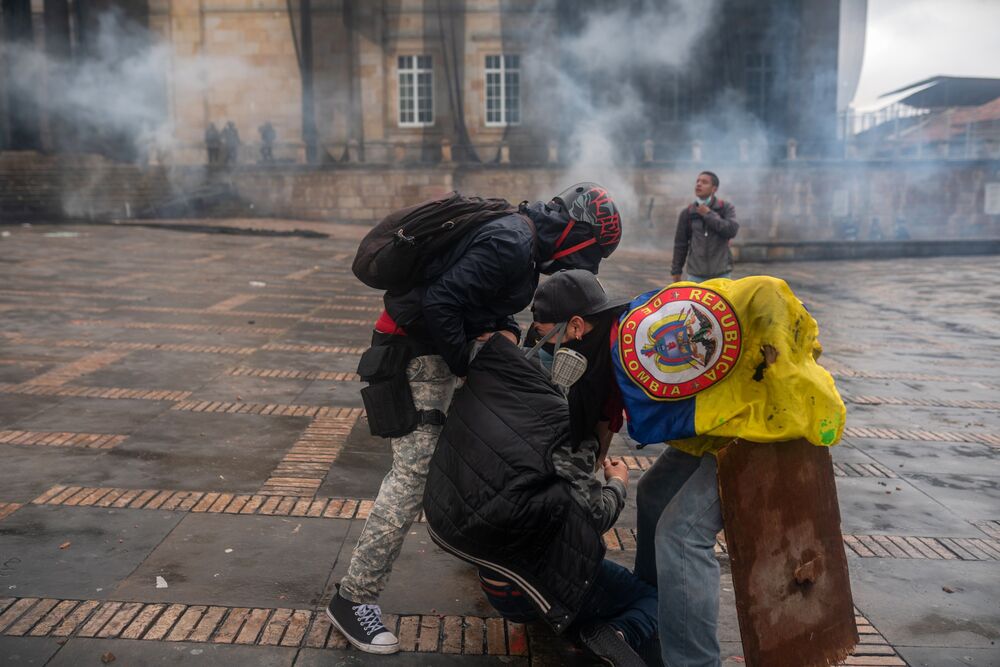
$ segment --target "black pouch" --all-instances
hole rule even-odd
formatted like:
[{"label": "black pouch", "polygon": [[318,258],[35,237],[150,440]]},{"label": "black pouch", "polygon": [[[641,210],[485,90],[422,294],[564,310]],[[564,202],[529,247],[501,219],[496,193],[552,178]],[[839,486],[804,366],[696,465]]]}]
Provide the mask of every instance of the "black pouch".
[{"label": "black pouch", "polygon": [[406,367],[411,357],[409,348],[403,345],[391,344],[375,345],[364,352],[359,361],[357,372],[363,381],[371,383],[384,381],[394,376],[401,375],[405,378]]},{"label": "black pouch", "polygon": [[370,384],[361,390],[361,395],[366,412],[371,434],[380,437],[400,437],[413,431],[420,422],[420,415],[415,406],[406,375],[406,368],[410,358],[410,349],[401,345],[376,345],[365,352],[361,357],[357,371],[362,380]]}]

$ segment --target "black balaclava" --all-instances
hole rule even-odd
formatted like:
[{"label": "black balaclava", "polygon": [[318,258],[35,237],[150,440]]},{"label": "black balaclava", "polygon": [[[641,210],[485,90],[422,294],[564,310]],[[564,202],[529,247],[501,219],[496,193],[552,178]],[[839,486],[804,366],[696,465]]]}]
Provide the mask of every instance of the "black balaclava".
[{"label": "black balaclava", "polygon": [[535,225],[537,241],[536,245],[535,258],[541,272],[550,275],[562,269],[584,269],[596,274],[602,257],[599,245],[594,244],[553,260],[553,256],[593,238],[593,232],[588,224],[574,224],[567,235],[566,230],[571,220],[561,205],[554,201],[548,203],[536,202],[530,205],[522,204],[519,211],[528,216]]},{"label": "black balaclava", "polygon": [[[572,340],[560,344],[584,355],[588,363],[586,373],[570,387],[567,397],[570,414],[570,423],[573,451],[578,450],[583,441],[594,438],[596,434],[596,425],[604,417],[603,410],[612,383],[616,381],[613,374],[610,338],[612,326],[626,307],[620,306],[585,318],[594,328],[579,340]],[[524,344],[529,349],[539,341],[540,337],[534,327],[530,327]],[[557,346],[551,339],[541,346],[550,362]],[[561,337],[565,329],[557,327],[556,335]],[[539,354],[539,362],[544,364],[544,358]]]},{"label": "black balaclava", "polygon": [[613,325],[624,308],[620,307],[586,318],[595,327],[578,341],[567,341],[564,345],[581,353],[587,358],[588,364],[586,372],[580,380],[573,384],[569,391],[568,398],[571,431],[574,452],[584,440],[595,437],[597,423],[604,417],[603,410],[612,384],[616,381],[613,374],[610,340],[610,333]]}]

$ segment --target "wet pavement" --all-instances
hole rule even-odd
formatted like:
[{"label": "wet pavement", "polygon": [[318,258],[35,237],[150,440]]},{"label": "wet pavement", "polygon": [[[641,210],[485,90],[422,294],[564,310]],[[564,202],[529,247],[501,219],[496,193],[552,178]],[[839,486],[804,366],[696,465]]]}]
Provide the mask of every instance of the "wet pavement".
[{"label": "wet pavement", "polygon": [[[0,665],[99,665],[112,654],[116,665],[174,664],[313,665],[583,664],[583,658],[539,628],[506,624],[484,603],[471,569],[432,546],[423,523],[415,524],[381,601],[407,652],[376,659],[348,649],[320,613],[346,563],[390,459],[387,443],[367,434],[354,368],[379,310],[379,296],[353,279],[348,266],[362,228],[330,225],[331,238],[257,236],[98,226],[5,227],[0,246]],[[819,320],[824,357],[848,405],[847,433],[833,453],[854,597],[863,644],[848,665],[1000,665],[1000,317],[1000,266],[995,257],[739,265],[736,276],[765,273],[785,278]],[[619,252],[601,271],[608,292],[630,294],[661,286],[668,277],[668,256]],[[742,662],[727,556],[719,547],[724,575],[720,634],[727,665]],[[634,499],[608,538],[610,557],[629,566],[634,556]],[[658,453],[655,446],[638,452],[618,437],[611,453],[626,456],[635,481]]]}]

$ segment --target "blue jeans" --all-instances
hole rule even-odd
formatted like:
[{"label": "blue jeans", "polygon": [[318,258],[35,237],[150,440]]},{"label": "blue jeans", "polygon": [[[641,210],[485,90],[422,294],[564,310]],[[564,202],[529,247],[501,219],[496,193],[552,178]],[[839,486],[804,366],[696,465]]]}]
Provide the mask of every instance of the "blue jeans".
[{"label": "blue jeans", "polygon": [[690,274],[687,275],[686,280],[692,282],[701,283],[711,279],[720,278],[731,278],[731,272],[727,272],[727,273],[717,276],[710,277],[698,276]]},{"label": "blue jeans", "polygon": [[717,482],[716,461],[713,455],[696,457],[669,447],[640,479],[637,492],[637,550],[634,574],[658,590],[658,627],[663,662],[668,667],[715,667],[720,665],[720,649],[717,637],[720,587],[720,568],[714,553],[716,537],[723,526]]},{"label": "blue jeans", "polygon": [[[605,623],[622,632],[628,644],[636,651],[656,634],[656,589],[639,579],[627,569],[605,558],[602,563],[594,583],[583,603],[574,622],[576,628],[596,623]],[[524,623],[540,620],[539,614],[529,600],[512,584],[501,586],[481,582],[488,601],[505,618],[514,622]],[[481,570],[479,575],[496,581],[504,581],[502,576],[488,570]]]}]

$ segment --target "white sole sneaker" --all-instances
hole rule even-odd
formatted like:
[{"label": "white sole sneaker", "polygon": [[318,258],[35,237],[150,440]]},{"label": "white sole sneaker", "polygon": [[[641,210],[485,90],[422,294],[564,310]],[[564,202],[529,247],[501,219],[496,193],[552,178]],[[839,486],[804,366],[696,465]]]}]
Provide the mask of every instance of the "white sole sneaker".
[{"label": "white sole sneaker", "polygon": [[386,645],[375,645],[357,641],[346,632],[343,629],[327,607],[325,611],[327,617],[331,623],[350,644],[360,651],[373,654],[387,655],[399,652],[399,646],[398,639],[395,643]]}]

